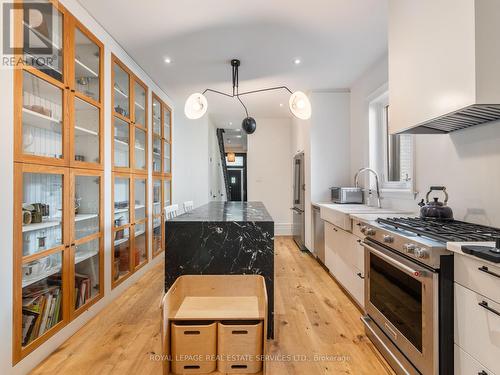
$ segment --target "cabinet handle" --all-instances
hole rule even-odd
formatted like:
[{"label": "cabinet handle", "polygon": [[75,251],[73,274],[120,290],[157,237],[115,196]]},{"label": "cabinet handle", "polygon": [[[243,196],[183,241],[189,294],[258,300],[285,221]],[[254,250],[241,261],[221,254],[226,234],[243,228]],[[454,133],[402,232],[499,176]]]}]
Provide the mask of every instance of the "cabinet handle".
[{"label": "cabinet handle", "polygon": [[478,371],[478,375],[487,375],[489,374],[485,371],[483,370],[479,372]]},{"label": "cabinet handle", "polygon": [[486,273],[495,277],[500,278],[500,274],[495,273],[489,270],[490,269],[486,266],[482,266],[477,269],[480,271]]},{"label": "cabinet handle", "polygon": [[362,242],[362,240],[361,239],[357,239],[357,241],[360,245]]},{"label": "cabinet handle", "polygon": [[337,232],[339,231],[335,228],[332,229],[336,232]]},{"label": "cabinet handle", "polygon": [[358,274],[356,275],[362,279],[365,279],[364,275],[363,277],[361,271],[360,273],[356,273]]},{"label": "cabinet handle", "polygon": [[478,303],[478,305],[495,314],[499,316],[500,316],[500,312],[490,307],[486,301],[481,301],[483,302]]}]

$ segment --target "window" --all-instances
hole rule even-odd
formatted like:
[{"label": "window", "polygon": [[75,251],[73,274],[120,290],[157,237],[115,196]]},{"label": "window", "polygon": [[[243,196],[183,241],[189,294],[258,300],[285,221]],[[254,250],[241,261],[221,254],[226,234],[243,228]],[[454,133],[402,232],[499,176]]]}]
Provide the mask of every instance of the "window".
[{"label": "window", "polygon": [[385,87],[374,94],[374,99],[370,101],[369,129],[370,161],[370,167],[376,170],[379,174],[381,181],[381,189],[388,191],[405,191],[412,192],[414,185],[414,140],[413,135],[405,134],[389,134],[389,110],[388,93]]}]

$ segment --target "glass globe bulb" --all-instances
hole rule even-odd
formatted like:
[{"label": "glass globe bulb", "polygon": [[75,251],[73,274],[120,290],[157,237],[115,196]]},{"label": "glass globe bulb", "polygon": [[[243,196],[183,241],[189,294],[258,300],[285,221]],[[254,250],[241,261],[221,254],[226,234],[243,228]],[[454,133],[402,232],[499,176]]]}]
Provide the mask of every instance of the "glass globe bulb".
[{"label": "glass globe bulb", "polygon": [[294,116],[300,119],[305,120],[310,119],[311,115],[311,104],[308,98],[304,93],[300,91],[295,91],[290,97],[289,102],[289,106],[290,110]]},{"label": "glass globe bulb", "polygon": [[195,93],[190,95],[186,101],[184,111],[187,118],[192,119],[198,119],[202,117],[206,112],[208,108],[208,103],[206,98],[203,94],[199,93]]}]

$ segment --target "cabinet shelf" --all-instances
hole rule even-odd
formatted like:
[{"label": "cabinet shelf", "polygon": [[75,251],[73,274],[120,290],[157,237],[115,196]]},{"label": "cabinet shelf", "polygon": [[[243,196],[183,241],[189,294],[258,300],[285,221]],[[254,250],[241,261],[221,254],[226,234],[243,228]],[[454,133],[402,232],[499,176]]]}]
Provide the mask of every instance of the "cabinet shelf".
[{"label": "cabinet shelf", "polygon": [[49,130],[58,133],[62,131],[54,129],[53,125],[61,125],[61,121],[55,118],[33,111],[27,108],[23,107],[22,109],[23,115],[23,121],[28,125],[43,129]]},{"label": "cabinet shelf", "polygon": [[98,78],[99,74],[94,71],[77,58],[75,58],[75,68],[76,72],[75,73],[77,77],[84,77],[89,75],[85,73],[90,73],[93,77]]},{"label": "cabinet shelf", "polygon": [[62,224],[62,219],[57,219],[59,220],[49,220],[43,221],[40,223],[35,223],[31,224],[23,225],[22,230],[23,233],[27,232],[36,231],[42,230],[47,228],[54,227],[58,226]]},{"label": "cabinet shelf", "polygon": [[22,283],[22,288],[24,288],[35,283],[55,274],[62,271],[60,270],[62,269],[60,265],[56,266],[58,267],[52,267],[44,272],[34,276],[30,278],[23,278]]},{"label": "cabinet shelf", "polygon": [[87,129],[77,126],[74,127],[74,128],[76,132],[86,134],[95,135],[93,136],[98,136],[99,134],[98,132]]},{"label": "cabinet shelf", "polygon": [[130,97],[118,88],[115,85],[114,87],[114,91],[121,95],[124,99],[128,99]]},{"label": "cabinet shelf", "polygon": [[129,237],[124,237],[126,238],[119,239],[114,241],[114,246],[117,246],[123,243],[124,243],[129,240]]},{"label": "cabinet shelf", "polygon": [[79,257],[75,257],[75,264],[81,263],[82,262],[95,256],[99,254],[99,250],[94,250],[94,251],[86,253],[83,256]]}]

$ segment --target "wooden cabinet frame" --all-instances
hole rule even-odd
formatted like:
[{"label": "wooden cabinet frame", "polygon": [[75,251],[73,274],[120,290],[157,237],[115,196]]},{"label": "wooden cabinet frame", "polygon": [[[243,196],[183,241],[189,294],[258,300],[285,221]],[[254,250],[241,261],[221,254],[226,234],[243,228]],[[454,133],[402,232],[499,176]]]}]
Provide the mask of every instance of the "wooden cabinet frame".
[{"label": "wooden cabinet frame", "polygon": [[[172,130],[173,126],[172,121],[172,111],[170,107],[163,101],[153,92],[152,94],[154,103],[155,99],[161,105],[160,114],[160,134],[154,132],[153,128],[152,126],[153,141],[155,137],[161,139],[161,163],[160,172],[154,172],[153,170],[153,175],[158,176],[172,177]],[[164,160],[165,160],[164,156],[165,143],[170,144],[170,153],[169,157],[170,165],[170,172],[165,174],[164,169]],[[170,114],[170,125],[169,129],[168,140],[164,131],[164,114],[167,109]]]},{"label": "wooden cabinet frame", "polygon": [[[12,362],[15,364],[32,352],[79,315],[104,296],[104,213],[103,209],[104,193],[104,176],[102,171],[104,167],[104,45],[63,6],[57,0],[49,0],[50,4],[62,14],[62,37],[61,42],[63,54],[62,73],[61,81],[34,67],[26,65],[14,70],[14,167],[13,258],[13,341]],[[62,215],[61,228],[62,232],[61,245],[23,257],[22,209],[23,197],[23,173],[58,174],[62,176]],[[22,304],[22,265],[37,260],[52,254],[61,254],[62,259],[61,270],[62,274],[61,297],[62,304],[60,321],[31,342],[26,347],[22,346],[23,309]],[[62,158],[23,154],[23,79],[25,72],[61,91],[61,124]],[[75,235],[73,228],[75,209],[73,200],[76,176],[95,176],[100,178],[99,195],[99,233],[74,241]],[[99,238],[99,293],[76,311],[74,302],[74,277],[75,267],[74,260],[75,246]],[[99,156],[99,163],[75,161],[75,128],[75,102],[77,98],[99,110],[99,138],[98,142]],[[76,50],[75,35],[77,29],[99,48],[99,100],[95,100],[76,90],[75,77],[75,64]],[[23,45],[23,13],[17,10],[14,14],[14,38],[16,47]],[[24,54],[23,48],[15,48],[16,61],[21,61]],[[22,9],[23,0],[15,0],[16,9]]]},{"label": "wooden cabinet frame", "polygon": [[[104,45],[86,28],[77,20],[57,1],[50,1],[53,6],[63,14],[63,77],[62,82],[31,66],[24,65],[22,69],[15,69],[14,74],[14,161],[57,166],[67,166],[80,168],[99,169],[104,169],[104,69]],[[61,103],[62,107],[62,158],[58,159],[50,157],[24,154],[22,145],[23,139],[22,129],[23,111],[23,80],[24,72],[29,73],[62,91]],[[75,145],[74,134],[74,126],[75,114],[74,107],[75,97],[97,108],[99,112],[99,163],[75,161],[74,156]],[[100,51],[99,62],[99,102],[77,91],[75,87],[75,49],[74,36],[77,28],[87,37],[98,46]],[[22,12],[15,12],[15,36],[16,46],[22,45],[24,31],[22,25]],[[16,61],[22,60],[23,52],[17,48]],[[22,0],[17,2],[22,5]]]},{"label": "wooden cabinet frame", "polygon": [[[112,55],[111,59],[112,63],[111,73],[112,79],[111,92],[112,90],[112,124],[113,128],[112,147],[112,170],[118,172],[129,172],[147,175],[149,166],[148,163],[148,142],[149,142],[147,121],[148,123],[148,102],[149,90],[145,83],[143,82],[124,64],[113,54]],[[115,159],[114,123],[115,117],[127,123],[129,127],[129,154],[128,167],[119,167],[115,166]],[[128,74],[129,92],[128,96],[129,108],[129,117],[123,115],[115,111],[115,88],[115,78],[114,67],[115,65],[119,66],[122,70]],[[146,169],[139,169],[135,168],[135,129],[137,128],[145,132],[145,136],[146,142],[145,147]],[[135,83],[139,84],[145,90],[145,108],[144,108],[146,124],[139,124],[135,122]]]},{"label": "wooden cabinet frame", "polygon": [[[112,191],[112,215],[113,219],[112,234],[112,247],[111,270],[112,288],[116,287],[149,262],[149,235],[150,235],[148,226],[149,220],[149,213],[148,202],[149,196],[148,191],[149,185],[147,175],[138,175],[129,173],[117,172],[113,172]],[[115,179],[118,178],[129,179],[129,222],[116,228],[114,225],[114,215],[115,209],[114,205],[115,201]],[[128,273],[115,280],[114,273],[115,251],[115,247],[114,243],[115,239],[115,234],[117,231],[129,229],[129,269]],[[135,228],[137,224],[145,224],[146,246],[146,260],[137,266],[135,266]],[[146,182],[145,191],[145,218],[136,220],[135,217],[135,180],[143,180]]]}]

